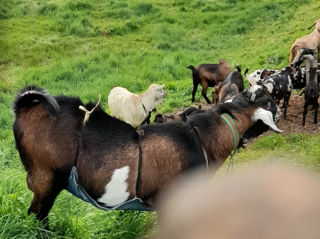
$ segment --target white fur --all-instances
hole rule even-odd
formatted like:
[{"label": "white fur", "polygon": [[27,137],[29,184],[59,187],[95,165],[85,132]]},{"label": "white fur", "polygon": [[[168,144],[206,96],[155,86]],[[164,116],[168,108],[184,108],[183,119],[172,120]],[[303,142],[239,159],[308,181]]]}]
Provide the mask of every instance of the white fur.
[{"label": "white fur", "polygon": [[267,89],[267,91],[271,94],[272,94],[274,85],[274,83],[273,83],[269,81],[270,82],[264,83],[264,84]]},{"label": "white fur", "polygon": [[291,91],[293,87],[292,84],[292,80],[290,76],[286,76],[288,77],[288,82],[287,91]]},{"label": "white fur", "polygon": [[277,132],[284,132],[278,128],[273,120],[273,114],[269,111],[259,107],[254,113],[251,117],[251,120],[255,122],[259,120],[261,120],[272,129]]},{"label": "white fur", "polygon": [[110,181],[105,187],[105,193],[97,201],[111,207],[116,206],[121,203],[127,200],[129,196],[129,192],[127,192],[128,185],[127,185],[126,181],[128,177],[129,173],[129,169],[128,165],[123,167],[115,170]]},{"label": "white fur", "polygon": [[261,81],[261,74],[264,69],[259,69],[247,75],[246,76],[247,79],[251,85],[256,85],[256,84],[260,79]]},{"label": "white fur", "polygon": [[248,89],[248,93],[249,92],[251,93],[250,102],[254,102],[256,97],[256,91],[263,88],[261,87],[263,86],[258,85],[254,85],[252,86]]},{"label": "white fur", "polygon": [[[261,80],[261,74],[264,70],[271,71],[270,69],[258,69],[247,75],[246,76],[247,79],[251,85],[256,85],[258,81],[263,80],[262,78]],[[275,74],[279,72],[280,71],[276,70],[275,71],[274,75]]]},{"label": "white fur", "polygon": [[166,93],[163,89],[164,85],[152,84],[147,91],[139,95],[130,92],[126,89],[121,87],[116,87],[111,90],[108,97],[108,105],[112,116],[113,116],[127,123],[132,125],[133,127],[137,127],[141,125],[151,111],[156,108],[157,105],[162,103],[164,97]]}]

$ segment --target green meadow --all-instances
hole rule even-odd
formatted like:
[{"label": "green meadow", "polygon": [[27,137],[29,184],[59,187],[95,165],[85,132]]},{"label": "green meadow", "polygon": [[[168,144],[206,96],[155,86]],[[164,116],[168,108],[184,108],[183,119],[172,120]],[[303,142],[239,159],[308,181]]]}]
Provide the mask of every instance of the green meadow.
[{"label": "green meadow", "polygon": [[[172,112],[181,107],[191,105],[191,95],[192,87],[191,72],[185,66],[206,63],[215,63],[222,58],[226,59],[231,66],[240,65],[243,70],[248,67],[250,71],[264,67],[278,69],[288,64],[290,46],[295,39],[310,32],[307,28],[320,16],[320,2],[316,0],[187,0],[134,0],[130,1],[120,0],[66,0],[3,0],[0,5],[0,169],[0,238],[150,238],[157,230],[157,220],[155,213],[125,212],[120,211],[110,212],[100,211],[65,192],[59,195],[49,216],[51,231],[47,231],[33,216],[26,213],[33,195],[27,188],[25,179],[26,175],[16,150],[12,130],[13,117],[12,104],[17,92],[26,85],[35,85],[45,88],[53,95],[79,96],[83,102],[97,101],[99,92],[102,94],[102,106],[107,110],[107,97],[111,87],[122,86],[133,92],[143,92],[152,83],[166,84],[167,97],[157,111],[163,113]],[[270,134],[257,140],[235,156],[235,167],[263,162],[269,160],[281,160],[294,164],[302,165],[319,173],[320,159],[320,135],[313,136],[302,134],[289,134],[285,136],[277,134]],[[204,102],[199,89],[195,100]]]}]

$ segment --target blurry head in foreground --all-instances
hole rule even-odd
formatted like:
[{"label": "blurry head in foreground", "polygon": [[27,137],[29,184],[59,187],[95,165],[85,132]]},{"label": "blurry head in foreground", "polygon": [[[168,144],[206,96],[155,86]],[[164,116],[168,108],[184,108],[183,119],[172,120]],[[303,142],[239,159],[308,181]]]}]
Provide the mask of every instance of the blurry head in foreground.
[{"label": "blurry head in foreground", "polygon": [[267,238],[278,239],[313,238],[320,238],[320,183],[318,178],[300,170],[281,166],[270,165],[262,167],[251,168],[247,170],[220,178],[197,176],[192,176],[182,182],[176,184],[163,194],[160,203],[159,233],[158,237],[162,239],[181,238],[185,239],[228,238],[246,239]]}]

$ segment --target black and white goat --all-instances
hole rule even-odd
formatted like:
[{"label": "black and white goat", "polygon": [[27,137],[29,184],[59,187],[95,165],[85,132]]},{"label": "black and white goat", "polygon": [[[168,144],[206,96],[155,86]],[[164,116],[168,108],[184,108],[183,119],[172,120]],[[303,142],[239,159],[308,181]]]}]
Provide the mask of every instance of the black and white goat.
[{"label": "black and white goat", "polygon": [[268,91],[272,96],[277,104],[280,105],[280,100],[284,99],[283,100],[283,104],[282,108],[284,108],[284,116],[285,120],[286,118],[287,107],[290,99],[291,93],[293,87],[292,85],[292,81],[294,78],[293,71],[291,67],[287,66],[280,71],[269,76],[260,81],[259,84],[263,84],[267,89]]},{"label": "black and white goat", "polygon": [[262,80],[266,77],[278,72],[278,70],[266,69],[259,69],[254,71],[249,74],[245,74],[247,73],[247,70],[244,75],[247,79],[251,85],[255,85],[257,82]]}]

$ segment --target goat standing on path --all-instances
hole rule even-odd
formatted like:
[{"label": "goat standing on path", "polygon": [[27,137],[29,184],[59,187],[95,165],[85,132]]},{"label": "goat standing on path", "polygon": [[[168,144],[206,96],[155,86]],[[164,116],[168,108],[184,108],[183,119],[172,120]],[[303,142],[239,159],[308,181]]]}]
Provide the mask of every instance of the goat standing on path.
[{"label": "goat standing on path", "polygon": [[305,101],[303,115],[303,120],[302,125],[305,126],[306,117],[308,110],[308,106],[311,104],[314,110],[314,123],[317,124],[318,107],[319,105],[318,101],[319,95],[319,82],[318,68],[317,55],[313,49],[303,49],[298,50],[297,55],[290,66],[297,68],[295,69],[302,70],[298,67],[305,61],[306,62],[305,67],[306,89],[299,95],[305,94]]},{"label": "goat standing on path", "polygon": [[226,77],[231,71],[231,70],[228,64],[225,60],[221,60],[220,59],[219,64],[202,64],[195,68],[195,67],[191,65],[187,67],[188,69],[192,70],[193,85],[192,98],[192,102],[196,101],[195,100],[195,95],[199,84],[201,84],[202,88],[202,95],[208,104],[210,104],[211,103],[209,99],[206,94],[207,92],[208,87],[213,87],[222,82],[226,79]]}]

